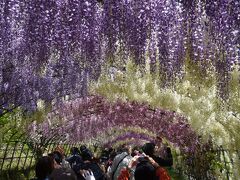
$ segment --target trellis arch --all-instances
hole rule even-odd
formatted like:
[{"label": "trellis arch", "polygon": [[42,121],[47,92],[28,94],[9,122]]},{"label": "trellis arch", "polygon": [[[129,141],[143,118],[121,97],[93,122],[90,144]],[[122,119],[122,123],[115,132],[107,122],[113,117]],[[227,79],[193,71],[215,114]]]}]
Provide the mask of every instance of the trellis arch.
[{"label": "trellis arch", "polygon": [[45,121],[34,128],[30,127],[31,136],[40,132],[41,132],[43,136],[51,137],[54,135],[65,136],[67,142],[79,142],[96,137],[113,127],[120,127],[124,128],[129,126],[143,128],[165,138],[183,151],[186,152],[193,152],[200,143],[198,136],[191,128],[185,117],[174,112],[168,111],[161,109],[153,109],[148,105],[135,102],[127,102],[119,101],[112,103],[100,96],[90,96],[86,98],[81,98],[71,101],[65,102],[48,114]]}]

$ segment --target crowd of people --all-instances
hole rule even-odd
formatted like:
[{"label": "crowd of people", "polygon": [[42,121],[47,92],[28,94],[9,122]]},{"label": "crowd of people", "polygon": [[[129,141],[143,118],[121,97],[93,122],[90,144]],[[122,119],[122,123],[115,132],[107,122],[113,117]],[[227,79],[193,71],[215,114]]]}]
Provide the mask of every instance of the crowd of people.
[{"label": "crowd of people", "polygon": [[160,180],[167,180],[171,179],[165,167],[171,167],[173,164],[173,160],[170,147],[165,147],[162,157],[161,158],[157,152],[158,147],[153,143],[149,142],[141,147],[134,147],[123,145],[116,150],[112,148],[104,149],[100,157],[98,158],[94,157],[93,153],[84,144],[80,148],[74,147],[71,150],[71,154],[69,157],[65,157],[65,154],[62,148],[58,147],[51,153],[46,156],[41,157],[36,164],[36,180]]}]

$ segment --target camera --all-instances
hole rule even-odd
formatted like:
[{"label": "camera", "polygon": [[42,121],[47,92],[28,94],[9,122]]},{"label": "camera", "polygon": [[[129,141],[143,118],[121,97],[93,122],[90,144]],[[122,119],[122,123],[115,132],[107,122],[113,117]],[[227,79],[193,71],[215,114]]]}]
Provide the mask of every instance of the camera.
[{"label": "camera", "polygon": [[142,156],[138,158],[138,161],[141,162],[147,162],[148,160],[148,158],[144,156]]}]

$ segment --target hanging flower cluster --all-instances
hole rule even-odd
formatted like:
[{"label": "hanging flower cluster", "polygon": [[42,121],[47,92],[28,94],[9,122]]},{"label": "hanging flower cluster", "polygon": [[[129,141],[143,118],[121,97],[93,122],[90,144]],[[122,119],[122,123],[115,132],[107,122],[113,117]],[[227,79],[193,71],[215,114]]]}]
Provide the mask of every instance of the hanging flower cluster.
[{"label": "hanging flower cluster", "polygon": [[[196,133],[191,128],[184,117],[181,116],[174,112],[158,109],[152,109],[147,105],[135,102],[127,103],[119,101],[113,104],[111,104],[104,98],[96,96],[89,96],[91,97],[77,99],[63,104],[55,110],[47,115],[47,119],[36,127],[36,123],[34,128],[30,127],[30,136],[34,136],[40,132],[43,136],[51,138],[54,137],[60,137],[64,136],[66,141],[75,142],[80,142],[92,138],[97,137],[113,127],[127,127],[131,126],[145,129],[157,135],[162,136],[185,152],[193,152],[200,142]],[[133,135],[131,132],[126,136],[132,136],[141,137],[141,133]],[[147,138],[151,140],[151,137]]]},{"label": "hanging flower cluster", "polygon": [[217,74],[219,97],[227,98],[228,84],[233,64],[239,63],[239,23],[240,5],[239,1],[215,0],[208,1],[196,0],[191,1],[151,0],[105,0],[102,4],[95,0],[41,0],[37,1],[31,0],[27,2],[18,0],[1,0],[0,5],[0,99],[1,111],[9,110],[17,106],[21,106],[30,111],[36,109],[37,100],[41,99],[48,102],[68,96],[73,97],[86,96],[88,79],[97,79],[101,73],[101,65],[108,60],[113,63],[116,56],[133,59],[136,64],[144,68],[146,57],[150,57],[150,66],[152,71],[156,71],[156,65],[158,60],[163,86],[171,85],[178,76],[182,74],[185,57],[189,55],[190,59],[205,68],[208,64],[214,65]]},{"label": "hanging flower cluster", "polygon": [[15,108],[21,106],[28,111],[33,111],[37,109],[37,103],[39,99],[50,104],[53,100],[58,102],[62,98],[67,96],[71,98],[85,96],[87,93],[87,83],[88,77],[96,78],[100,75],[98,71],[100,67],[101,57],[100,42],[101,12],[95,0],[83,1],[76,0],[72,1],[60,1],[56,0],[32,1],[25,2],[18,0],[5,0],[0,2],[0,97],[0,114]]},{"label": "hanging flower cluster", "polygon": [[139,133],[132,131],[128,132],[127,132],[123,134],[121,134],[113,139],[109,141],[102,146],[107,147],[111,147],[115,144],[122,141],[127,140],[132,140],[136,142],[141,142],[142,140],[142,143],[147,142],[154,142],[155,138],[156,137],[151,137],[151,136],[145,133]]}]

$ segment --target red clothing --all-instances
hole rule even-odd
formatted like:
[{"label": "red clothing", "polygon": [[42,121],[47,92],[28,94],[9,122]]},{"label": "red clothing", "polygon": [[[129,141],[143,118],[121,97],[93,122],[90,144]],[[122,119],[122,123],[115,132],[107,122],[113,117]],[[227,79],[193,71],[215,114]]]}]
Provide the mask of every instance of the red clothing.
[{"label": "red clothing", "polygon": [[[156,176],[159,177],[159,180],[171,180],[171,178],[168,173],[164,168],[160,167],[159,166],[156,170]],[[130,179],[130,175],[129,171],[125,168],[123,168],[120,173],[120,174],[118,178],[118,180],[128,180]]]},{"label": "red clothing", "polygon": [[158,167],[156,171],[156,175],[158,176],[160,180],[171,180],[171,178],[168,173],[167,170],[163,169],[165,168],[159,167]]},{"label": "red clothing", "polygon": [[128,168],[123,168],[121,171],[119,177],[118,175],[118,180],[129,180],[130,178],[130,174],[128,170],[126,169]]}]

